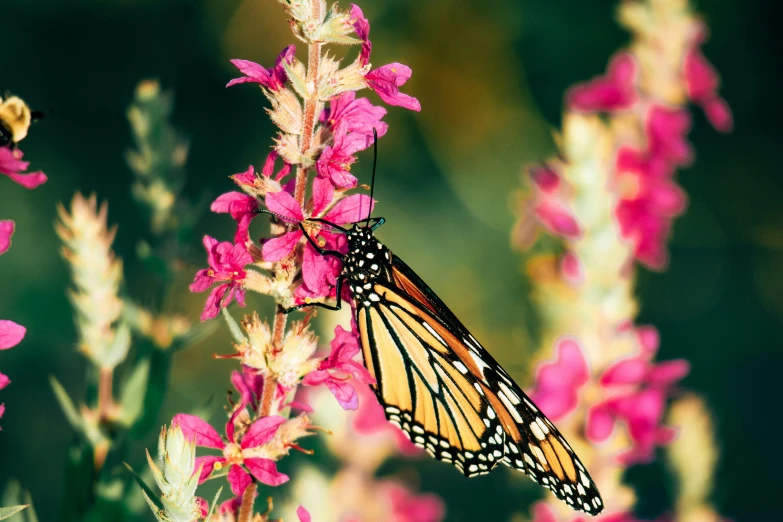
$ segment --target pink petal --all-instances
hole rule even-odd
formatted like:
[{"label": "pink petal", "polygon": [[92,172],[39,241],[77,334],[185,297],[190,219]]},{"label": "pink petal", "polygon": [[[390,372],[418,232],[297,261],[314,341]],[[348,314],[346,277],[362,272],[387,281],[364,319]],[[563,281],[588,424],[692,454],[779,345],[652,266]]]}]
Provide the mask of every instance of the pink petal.
[{"label": "pink petal", "polygon": [[567,105],[572,109],[587,112],[620,110],[628,107],[634,103],[637,99],[634,81],[636,70],[636,63],[631,53],[622,53],[617,55],[610,61],[606,75],[578,85],[569,90],[567,97]]},{"label": "pink petal", "polygon": [[547,200],[538,204],[534,210],[535,214],[539,220],[551,233],[568,238],[577,238],[581,233],[580,226],[569,210],[566,206],[551,200]]},{"label": "pink petal", "polygon": [[311,516],[307,509],[303,507],[305,506],[300,505],[297,509],[296,513],[300,521],[301,522],[311,522]]},{"label": "pink petal", "polygon": [[302,266],[302,273],[304,282],[311,291],[318,295],[326,297],[330,295],[340,271],[339,262],[333,258],[321,255],[309,243],[305,245]]},{"label": "pink petal", "polygon": [[257,178],[254,171],[254,168],[251,164],[245,172],[235,174],[230,176],[237,185],[242,186],[254,186]]},{"label": "pink petal", "polygon": [[215,281],[214,276],[214,272],[210,269],[203,269],[198,271],[195,275],[193,283],[189,286],[190,292],[196,293],[204,291],[210,287]]},{"label": "pink petal", "polygon": [[286,233],[285,234],[268,240],[263,244],[262,251],[262,257],[264,261],[273,262],[280,261],[288,257],[302,237],[301,229]]},{"label": "pink petal", "polygon": [[599,379],[602,386],[621,385],[638,384],[642,382],[647,372],[647,363],[637,357],[620,361],[610,366]]},{"label": "pink petal", "polygon": [[210,456],[197,457],[195,460],[195,469],[198,470],[201,466],[201,471],[199,475],[199,483],[205,482],[214,470],[214,465],[219,462],[225,462],[225,458],[222,456]]},{"label": "pink petal", "polygon": [[360,194],[354,194],[339,201],[323,218],[327,220],[339,225],[344,224],[352,224],[366,219],[372,212],[375,201],[366,195]]},{"label": "pink petal", "polygon": [[716,130],[725,133],[731,132],[733,128],[733,119],[732,112],[726,101],[722,98],[716,96],[704,100],[701,105],[707,118]]},{"label": "pink petal", "polygon": [[579,285],[583,282],[585,277],[583,265],[577,256],[571,252],[567,252],[561,259],[560,267],[564,280],[573,286]]},{"label": "pink petal", "polygon": [[689,97],[696,102],[713,95],[719,84],[719,78],[717,73],[712,65],[707,60],[698,48],[694,48],[687,53],[684,64],[684,77]]},{"label": "pink petal", "polygon": [[578,390],[589,380],[589,371],[580,346],[573,338],[562,338],[556,344],[556,359],[552,362],[545,363],[539,366],[536,376],[536,387],[532,395],[533,400],[548,417],[555,419],[560,418],[572,410],[577,404]]},{"label": "pink petal", "polygon": [[657,353],[660,343],[660,337],[657,328],[650,326],[643,326],[636,328],[636,332],[637,338],[642,349],[643,354],[649,357],[653,356]]},{"label": "pink petal", "polygon": [[546,193],[549,194],[556,192],[560,185],[560,175],[548,165],[542,165],[540,166],[534,166],[529,169],[528,173],[536,187]]},{"label": "pink petal", "polygon": [[316,177],[313,181],[313,205],[312,216],[319,216],[328,206],[334,200],[334,187],[327,179],[320,177]]},{"label": "pink petal", "polygon": [[229,213],[234,219],[238,219],[243,215],[257,210],[258,206],[258,201],[253,196],[234,191],[220,195],[211,205],[210,210],[216,213]]},{"label": "pink petal", "polygon": [[252,481],[251,477],[240,465],[232,465],[229,471],[227,478],[233,493],[237,496],[241,496]]},{"label": "pink petal", "polygon": [[350,383],[334,378],[330,378],[324,382],[344,410],[356,410],[358,407],[358,397],[355,389]]},{"label": "pink petal", "polygon": [[11,380],[8,376],[2,373],[0,373],[0,390],[1,390],[10,384]]},{"label": "pink petal", "polygon": [[368,86],[376,92],[383,101],[390,105],[399,106],[416,111],[421,111],[421,105],[417,99],[405,94],[399,92],[399,87],[403,85],[410,77],[412,73],[410,68],[402,64],[396,63],[392,63],[371,71],[365,76]]},{"label": "pink petal", "polygon": [[678,360],[666,361],[655,365],[648,373],[646,379],[649,384],[653,386],[659,386],[664,387],[672,385],[688,375],[690,371],[690,363],[682,358]]},{"label": "pink petal", "polygon": [[533,517],[532,522],[558,522],[557,518],[549,505],[542,501],[535,503],[532,510],[533,512]]},{"label": "pink petal", "polygon": [[23,173],[4,173],[12,180],[26,188],[33,189],[47,181],[47,177],[46,174],[40,171],[35,172],[22,174]]},{"label": "pink petal", "polygon": [[277,471],[276,463],[270,459],[258,458],[245,458],[244,463],[255,478],[265,484],[272,486],[278,486],[288,481],[290,477]]},{"label": "pink petal", "polygon": [[[0,403],[0,418],[2,418],[4,414],[6,408],[5,407],[4,403]],[[1,427],[0,430],[1,431],[2,431]]]},{"label": "pink petal", "polygon": [[267,208],[272,212],[294,221],[302,221],[304,218],[301,208],[292,195],[285,191],[267,193],[265,200]]},{"label": "pink petal", "polygon": [[241,445],[242,449],[253,448],[265,444],[273,438],[279,426],[285,422],[286,418],[279,416],[268,416],[254,422],[242,438]]},{"label": "pink petal", "polygon": [[26,334],[26,328],[10,320],[0,320],[0,350],[10,349],[20,343]]},{"label": "pink petal", "polygon": [[614,417],[609,407],[605,402],[590,409],[586,420],[585,433],[588,439],[594,442],[602,442],[609,438],[612,432],[614,425]]},{"label": "pink petal", "polygon": [[242,77],[231,80],[226,87],[232,86],[236,84],[251,82],[259,83],[267,87],[270,85],[272,78],[268,70],[262,66],[254,62],[240,59],[234,59],[229,61],[246,77]]},{"label": "pink petal", "polygon": [[[204,309],[200,318],[202,322],[216,317],[220,311],[220,307],[224,306],[224,297],[230,289],[230,284],[221,284],[213,289],[206,301]],[[229,298],[225,301],[230,301],[231,292],[228,293]]]},{"label": "pink petal", "polygon": [[180,426],[187,439],[195,439],[196,445],[200,446],[223,449],[225,445],[217,431],[208,423],[197,416],[189,414],[176,414],[172,420],[172,425],[176,425]]},{"label": "pink petal", "polygon": [[11,237],[14,233],[15,225],[14,221],[10,220],[2,220],[0,223],[0,254],[2,254],[8,250],[11,244]]}]

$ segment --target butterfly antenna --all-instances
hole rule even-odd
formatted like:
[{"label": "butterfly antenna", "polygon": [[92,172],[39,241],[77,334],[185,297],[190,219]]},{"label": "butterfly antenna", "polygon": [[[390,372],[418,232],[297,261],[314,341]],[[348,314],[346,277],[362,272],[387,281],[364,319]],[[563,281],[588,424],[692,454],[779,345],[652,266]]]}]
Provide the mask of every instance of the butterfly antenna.
[{"label": "butterfly antenna", "polygon": [[369,226],[370,216],[372,212],[373,196],[374,192],[376,169],[378,153],[378,145],[377,147],[378,139],[377,130],[373,126],[374,145],[373,149],[374,151],[373,164],[371,181],[370,196],[370,210],[367,217],[366,226]]}]

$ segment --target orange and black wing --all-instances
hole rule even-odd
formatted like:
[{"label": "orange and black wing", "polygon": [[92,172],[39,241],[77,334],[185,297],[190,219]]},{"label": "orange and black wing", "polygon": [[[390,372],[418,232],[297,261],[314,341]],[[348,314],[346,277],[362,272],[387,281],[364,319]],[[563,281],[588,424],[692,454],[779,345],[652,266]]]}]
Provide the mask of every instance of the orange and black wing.
[{"label": "orange and black wing", "polygon": [[385,282],[375,284],[374,291],[381,299],[370,307],[360,307],[357,313],[365,363],[377,380],[376,391],[390,421],[400,426],[415,443],[425,448],[435,457],[452,463],[468,476],[486,472],[500,462],[523,471],[572,507],[595,515],[603,509],[600,494],[584,466],[551,421],[539,410],[507,373],[478,342],[430,288],[398,257],[394,256]]}]

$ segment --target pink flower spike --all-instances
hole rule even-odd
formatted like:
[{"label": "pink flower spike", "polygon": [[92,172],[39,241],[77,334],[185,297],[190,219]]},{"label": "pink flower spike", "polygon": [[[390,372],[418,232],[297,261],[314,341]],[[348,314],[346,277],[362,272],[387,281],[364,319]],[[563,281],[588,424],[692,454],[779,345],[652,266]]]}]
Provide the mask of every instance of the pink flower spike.
[{"label": "pink flower spike", "polygon": [[10,248],[11,242],[11,237],[14,233],[15,225],[14,221],[10,220],[0,220],[0,254],[4,253]]},{"label": "pink flower spike", "polygon": [[245,291],[241,286],[246,276],[244,267],[252,262],[252,257],[247,251],[244,245],[234,245],[227,242],[219,243],[213,238],[205,236],[203,242],[208,254],[209,269],[198,270],[190,287],[191,292],[202,292],[209,288],[213,283],[227,281],[213,289],[208,299],[201,317],[201,322],[215,317],[221,308],[228,306],[235,296],[240,306],[244,306],[244,299]]},{"label": "pink flower spike", "polygon": [[30,162],[22,161],[23,153],[18,149],[13,151],[6,147],[0,147],[0,174],[6,175],[12,180],[26,188],[32,189],[46,182],[48,178],[43,172],[39,171],[28,173],[23,173],[28,167]]},{"label": "pink flower spike", "polygon": [[180,426],[185,437],[195,441],[196,445],[201,446],[219,449],[223,449],[225,445],[217,431],[208,423],[197,416],[188,414],[176,414],[172,420],[172,425]]},{"label": "pink flower spike", "polygon": [[421,107],[419,101],[415,98],[400,92],[399,87],[405,84],[411,76],[412,72],[410,68],[402,64],[396,63],[392,63],[371,71],[365,75],[365,79],[367,86],[376,92],[381,99],[389,105],[398,106],[411,110],[420,111]]},{"label": "pink flower spike", "polygon": [[273,68],[267,69],[256,63],[248,60],[234,59],[230,61],[245,76],[231,80],[226,86],[229,87],[241,83],[251,82],[258,83],[272,91],[276,91],[282,88],[287,80],[287,76],[282,62],[291,63],[295,52],[295,45],[290,45],[283,50],[279,55]]},{"label": "pink flower spike", "polygon": [[537,404],[545,414],[553,420],[562,418],[576,407],[579,389],[589,380],[589,370],[580,346],[576,340],[571,338],[562,338],[556,342],[556,359],[552,362],[545,363],[539,366],[536,376],[536,386],[531,395],[532,400]]},{"label": "pink flower spike", "polygon": [[362,45],[359,60],[361,66],[363,67],[368,64],[372,48],[372,44],[369,40],[370,25],[368,19],[364,17],[362,10],[356,4],[351,4],[350,17],[350,21],[357,35],[362,41]]},{"label": "pink flower spike", "polygon": [[0,350],[10,349],[19,344],[23,339],[26,333],[26,328],[10,320],[0,320]]},{"label": "pink flower spike", "polygon": [[612,111],[626,109],[638,100],[635,83],[637,66],[633,55],[629,53],[621,53],[614,56],[609,63],[606,75],[572,87],[567,94],[567,105],[570,109],[585,112]]},{"label": "pink flower spike", "polygon": [[301,505],[298,507],[296,512],[300,522],[311,522],[311,516],[307,509],[303,506]]},{"label": "pink flower spike", "polygon": [[234,242],[241,245],[246,244],[250,241],[249,230],[250,223],[257,214],[258,206],[258,200],[255,198],[246,194],[238,192],[229,192],[218,197],[211,205],[210,210],[216,213],[228,213],[237,223],[237,230],[235,234]]}]

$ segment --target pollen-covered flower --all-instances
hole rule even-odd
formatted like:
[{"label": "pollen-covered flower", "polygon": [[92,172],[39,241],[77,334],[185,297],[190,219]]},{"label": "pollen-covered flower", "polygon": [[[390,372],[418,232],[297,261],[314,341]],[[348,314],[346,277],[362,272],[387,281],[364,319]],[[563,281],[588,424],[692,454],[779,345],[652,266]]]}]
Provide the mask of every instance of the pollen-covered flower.
[{"label": "pollen-covered flower", "polygon": [[303,379],[303,385],[314,386],[325,384],[333,394],[341,406],[347,410],[355,410],[358,406],[358,397],[356,391],[350,382],[350,378],[355,378],[361,382],[367,384],[374,383],[374,380],[366,368],[353,358],[361,351],[356,333],[337,326],[335,330],[335,336],[331,343],[331,353],[319,363],[317,370],[311,372]]},{"label": "pollen-covered flower", "polygon": [[282,416],[270,416],[262,418],[252,423],[242,436],[240,441],[235,440],[233,423],[229,421],[226,426],[226,441],[221,437],[214,428],[205,421],[194,415],[178,414],[172,419],[172,425],[180,427],[187,438],[195,441],[195,445],[219,450],[223,453],[218,456],[204,456],[196,458],[196,467],[201,469],[199,483],[206,481],[214,470],[229,466],[228,479],[232,492],[239,497],[252,480],[251,476],[262,483],[272,486],[277,486],[288,481],[288,476],[277,471],[276,463],[264,454],[264,445],[271,441],[280,426],[287,420]]},{"label": "pollen-covered flower", "polygon": [[204,321],[213,318],[218,314],[221,308],[228,306],[235,296],[240,306],[244,306],[245,290],[240,286],[246,275],[244,267],[252,262],[252,257],[248,252],[244,245],[225,242],[220,243],[215,239],[209,236],[205,236],[203,242],[208,254],[208,261],[210,268],[199,270],[196,274],[193,282],[190,286],[190,292],[203,292],[217,282],[223,282],[211,291],[200,319]]},{"label": "pollen-covered flower", "polygon": [[29,162],[22,161],[23,153],[18,149],[13,151],[7,147],[0,147],[0,174],[4,174],[17,183],[28,189],[32,189],[46,182],[48,178],[42,171],[38,171],[27,173],[23,172],[29,167]]},{"label": "pollen-covered flower", "polygon": [[267,69],[256,63],[248,60],[236,59],[230,61],[245,76],[231,80],[226,87],[237,84],[249,82],[258,83],[272,91],[276,91],[282,88],[286,81],[287,77],[283,63],[286,62],[290,63],[293,59],[295,51],[295,45],[288,45],[278,56],[273,68]]}]

